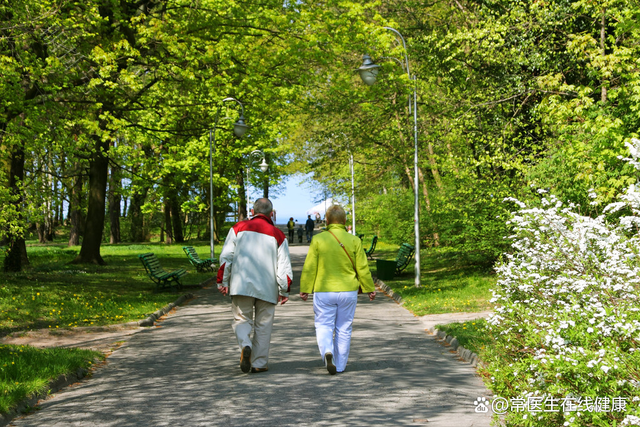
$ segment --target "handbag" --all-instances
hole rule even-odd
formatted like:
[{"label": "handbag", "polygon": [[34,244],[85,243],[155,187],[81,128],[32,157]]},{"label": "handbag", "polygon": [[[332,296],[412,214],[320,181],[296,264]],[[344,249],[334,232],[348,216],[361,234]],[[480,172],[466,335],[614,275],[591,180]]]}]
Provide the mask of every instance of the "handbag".
[{"label": "handbag", "polygon": [[[357,279],[360,284],[360,281],[358,273],[354,263],[351,257],[343,244],[331,230],[327,230],[337,241],[344,251],[345,253],[348,257],[351,262],[352,265]],[[361,286],[359,286],[358,290],[358,294],[362,294],[363,292]]]}]

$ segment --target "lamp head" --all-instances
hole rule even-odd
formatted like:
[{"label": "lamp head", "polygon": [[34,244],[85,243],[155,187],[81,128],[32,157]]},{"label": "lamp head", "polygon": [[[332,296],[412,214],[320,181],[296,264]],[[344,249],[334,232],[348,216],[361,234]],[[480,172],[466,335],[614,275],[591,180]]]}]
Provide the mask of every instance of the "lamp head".
[{"label": "lamp head", "polygon": [[245,118],[241,115],[238,120],[234,123],[234,133],[238,138],[242,138],[242,137],[246,132],[248,130],[249,126],[245,124],[244,119]]},{"label": "lamp head", "polygon": [[373,85],[375,83],[380,66],[374,63],[371,58],[368,54],[363,54],[363,62],[361,66],[357,70],[363,82],[369,86]]},{"label": "lamp head", "polygon": [[264,173],[268,170],[268,166],[269,167],[264,158],[263,157],[262,162],[259,166],[262,172]]}]

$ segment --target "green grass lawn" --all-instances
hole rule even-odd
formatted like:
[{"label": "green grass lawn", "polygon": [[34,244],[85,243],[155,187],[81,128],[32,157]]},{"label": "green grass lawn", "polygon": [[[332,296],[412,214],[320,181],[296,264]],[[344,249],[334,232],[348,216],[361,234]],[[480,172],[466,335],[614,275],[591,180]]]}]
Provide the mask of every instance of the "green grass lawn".
[{"label": "green grass lawn", "polygon": [[0,413],[6,413],[27,397],[42,392],[46,392],[49,382],[61,375],[76,371],[80,368],[88,369],[95,359],[104,359],[103,355],[98,352],[87,350],[59,348],[39,349],[28,346],[19,346],[8,345],[0,347]]},{"label": "green grass lawn", "polygon": [[[68,328],[84,326],[116,324],[139,320],[177,298],[176,294],[171,292],[155,293],[155,285],[148,277],[137,255],[148,252],[156,254],[165,270],[169,271],[180,268],[187,269],[190,273],[181,279],[184,286],[197,285],[212,277],[215,273],[197,273],[189,263],[181,244],[169,245],[156,243],[152,244],[102,245],[101,254],[107,266],[69,264],[79,251],[79,247],[73,248],[55,244],[31,245],[27,248],[30,264],[22,273],[0,273],[0,337],[12,332],[43,328]],[[209,244],[198,244],[194,247],[203,257],[209,253]]]},{"label": "green grass lawn", "polygon": [[[449,248],[432,248],[421,251],[421,288],[415,288],[414,261],[400,275],[396,275],[393,279],[384,281],[392,290],[400,295],[405,302],[403,306],[417,316],[432,314],[456,312],[476,312],[492,309],[489,301],[491,297],[490,289],[496,282],[496,277],[493,269]],[[379,259],[394,260],[398,250],[398,246],[379,243],[373,256]],[[370,264],[371,272],[376,272],[376,263],[374,259]]]}]

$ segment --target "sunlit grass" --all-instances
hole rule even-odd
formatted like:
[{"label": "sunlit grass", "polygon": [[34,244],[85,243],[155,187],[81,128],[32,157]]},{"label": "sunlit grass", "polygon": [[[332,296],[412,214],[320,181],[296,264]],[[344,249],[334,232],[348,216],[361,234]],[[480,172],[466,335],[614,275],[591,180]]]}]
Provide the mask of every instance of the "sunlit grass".
[{"label": "sunlit grass", "polygon": [[481,356],[485,348],[495,342],[490,333],[487,327],[487,321],[483,318],[473,320],[464,322],[445,324],[447,325],[437,325],[436,327],[449,335],[457,338],[459,344],[465,348]]},{"label": "sunlit grass", "polygon": [[[475,262],[463,254],[444,248],[434,248],[421,251],[421,287],[415,288],[414,266],[413,262],[399,275],[395,276],[393,280],[385,280],[385,283],[404,299],[404,307],[410,310],[413,314],[418,315],[458,312],[477,312],[492,309],[489,301],[491,297],[490,289],[496,284],[496,277],[492,269],[485,264]],[[393,260],[397,254],[398,246],[379,244],[374,257],[381,259]],[[370,262],[370,267],[375,275],[376,265],[375,260]]]},{"label": "sunlit grass", "polygon": [[95,359],[103,359],[104,357],[101,353],[88,350],[55,348],[45,349],[38,349],[28,346],[18,346],[9,345],[0,347],[0,413],[5,413],[26,398],[40,392],[47,391],[47,384],[61,375],[76,371],[80,368],[89,368]]},{"label": "sunlit grass", "polygon": [[[199,273],[190,265],[181,245],[148,244],[144,245],[103,245],[101,252],[107,266],[68,264],[77,254],[79,247],[70,249],[63,245],[48,244],[27,247],[30,264],[22,273],[0,273],[0,336],[15,331],[43,328],[72,328],[78,326],[93,326],[124,323],[139,320],[176,299],[176,294],[171,292],[155,293],[156,286],[148,277],[137,255],[154,251],[166,271],[182,268],[187,269],[190,273],[181,279],[184,286],[197,285],[212,277],[215,273]],[[208,245],[195,245],[197,251],[204,256],[210,251]]]}]

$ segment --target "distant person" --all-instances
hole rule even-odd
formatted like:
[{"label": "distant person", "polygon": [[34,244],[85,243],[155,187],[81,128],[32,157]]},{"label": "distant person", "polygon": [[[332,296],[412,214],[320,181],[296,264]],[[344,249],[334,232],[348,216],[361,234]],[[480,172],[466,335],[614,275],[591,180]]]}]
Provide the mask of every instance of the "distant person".
[{"label": "distant person", "polygon": [[289,242],[293,242],[294,240],[295,223],[292,216],[290,219],[287,224],[289,240]]},{"label": "distant person", "polygon": [[[274,225],[270,218],[272,203],[266,198],[261,198],[254,203],[254,218],[236,223],[229,232],[220,255],[220,267],[217,277],[218,290],[224,295],[231,294],[231,303],[234,319],[232,326],[241,350],[240,367],[243,373],[267,371],[271,332],[277,303],[285,304],[288,300],[289,292],[293,276],[287,239],[282,231]],[[253,329],[253,339],[250,338]]]},{"label": "distant person", "polygon": [[302,242],[304,231],[302,224],[300,224],[298,229],[297,230],[297,234],[299,243],[303,243]]},{"label": "distant person", "polygon": [[306,235],[307,239],[307,243],[310,243],[312,238],[314,227],[315,229],[315,224],[313,220],[311,219],[311,215],[308,215],[308,218],[305,225]]},{"label": "distant person", "polygon": [[355,313],[359,287],[373,301],[376,295],[375,288],[368,265],[367,258],[360,239],[348,233],[345,228],[346,216],[344,209],[338,205],[332,205],[327,212],[327,231],[320,233],[313,238],[302,271],[300,287],[300,296],[305,302],[310,293],[314,293],[313,302],[316,334],[319,350],[329,374],[334,375],[345,370],[349,354],[353,320]]}]

